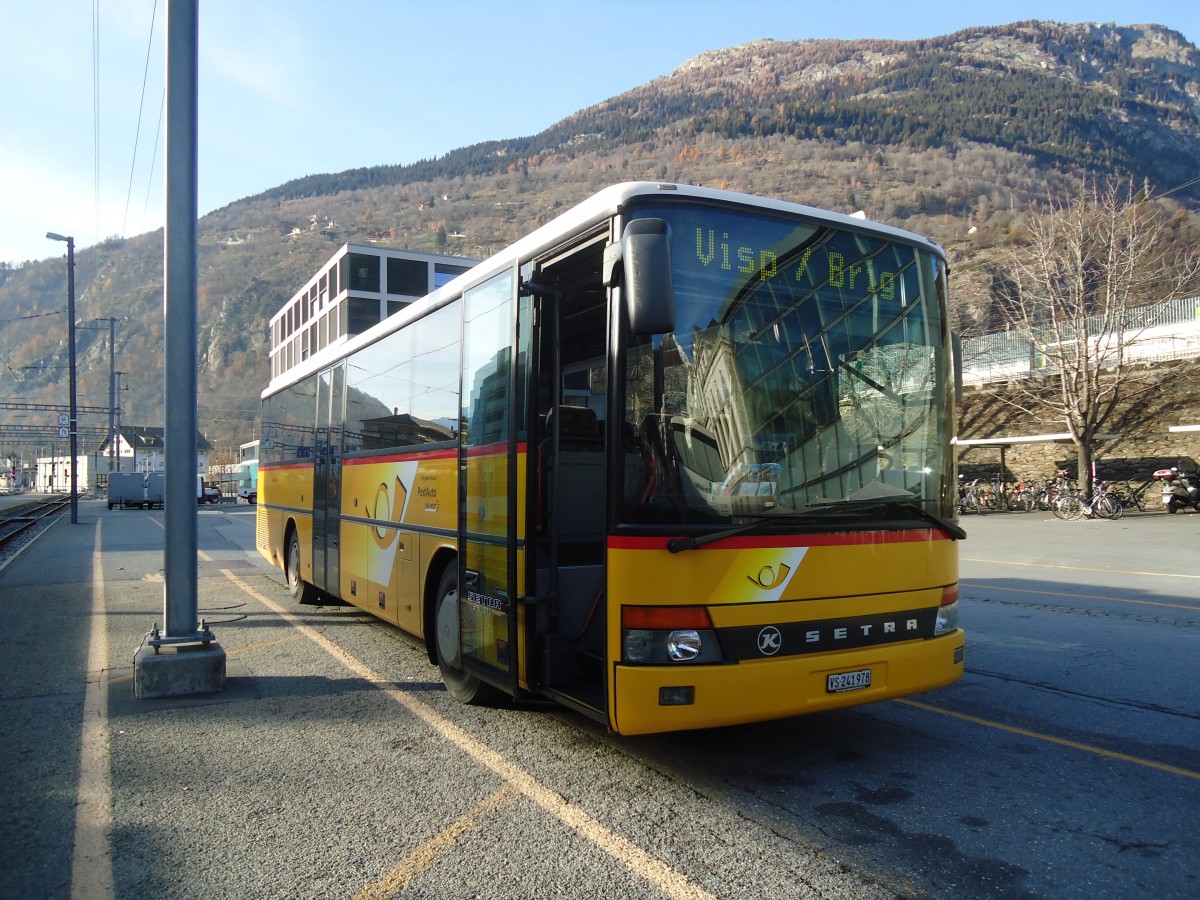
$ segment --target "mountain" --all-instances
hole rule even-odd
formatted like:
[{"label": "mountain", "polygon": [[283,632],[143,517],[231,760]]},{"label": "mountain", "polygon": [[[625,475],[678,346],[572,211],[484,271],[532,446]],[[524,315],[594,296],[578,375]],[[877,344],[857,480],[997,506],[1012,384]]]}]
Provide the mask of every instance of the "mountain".
[{"label": "mountain", "polygon": [[[232,447],[253,437],[258,395],[267,381],[268,319],[341,243],[375,241],[419,250],[485,257],[607,183],[644,179],[705,183],[852,212],[928,234],[948,248],[957,267],[981,249],[1009,239],[1031,202],[1062,195],[1090,177],[1128,177],[1169,198],[1187,236],[1195,233],[1200,197],[1200,50],[1162,25],[1020,23],[915,41],[760,41],[701,54],[661,78],[578,112],[536,135],[484,142],[410,165],[388,165],[299,178],[204,216],[199,229],[200,425],[214,445]],[[123,422],[150,425],[162,423],[162,234],[110,241],[77,252],[77,319],[117,318],[116,366],[121,372]],[[65,396],[65,268],[58,259],[0,269],[0,399],[62,403]],[[92,323],[77,332],[80,405],[107,406],[108,322]],[[0,411],[0,423],[50,424],[51,413]],[[0,452],[6,453],[14,432],[0,430]]]}]

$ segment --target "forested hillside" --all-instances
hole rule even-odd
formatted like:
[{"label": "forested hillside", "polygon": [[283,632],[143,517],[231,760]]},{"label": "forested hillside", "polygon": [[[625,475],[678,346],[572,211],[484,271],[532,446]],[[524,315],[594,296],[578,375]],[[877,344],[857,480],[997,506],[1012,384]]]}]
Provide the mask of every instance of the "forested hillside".
[{"label": "forested hillside", "polygon": [[[972,258],[1015,236],[1031,203],[1072,190],[1088,177],[1131,177],[1173,207],[1180,240],[1195,240],[1200,185],[1190,184],[1200,152],[1200,52],[1176,33],[1157,26],[1070,25],[1030,22],[908,42],[854,41],[758,42],[701,54],[660,79],[586,109],[534,136],[497,139],[416,163],[304,176],[206,215],[199,224],[200,425],[218,447],[251,439],[257,398],[267,379],[267,323],[271,315],[340,244],[351,241],[476,256],[488,255],[607,183],[642,179],[690,182],[766,194],[849,212],[860,209],[872,218],[925,233],[949,248],[957,277],[969,284]],[[118,318],[116,360],[122,375],[124,421],[152,425],[162,424],[162,237],[160,232],[82,249],[77,254],[78,319]],[[0,373],[7,397],[59,402],[65,397],[65,271],[60,259],[0,270]],[[107,324],[79,332],[80,404],[107,405]],[[965,324],[984,313],[964,306],[958,311]]]}]

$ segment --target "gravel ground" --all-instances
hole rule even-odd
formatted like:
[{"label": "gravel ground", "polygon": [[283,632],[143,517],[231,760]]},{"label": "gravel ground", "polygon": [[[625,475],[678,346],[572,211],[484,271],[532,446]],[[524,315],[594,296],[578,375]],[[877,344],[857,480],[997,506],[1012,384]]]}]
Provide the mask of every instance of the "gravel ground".
[{"label": "gravel ground", "polygon": [[4,570],[10,562],[22,553],[26,547],[49,528],[61,519],[69,515],[69,511],[65,508],[61,513],[41,519],[34,527],[26,530],[18,536],[0,546],[0,573]]}]

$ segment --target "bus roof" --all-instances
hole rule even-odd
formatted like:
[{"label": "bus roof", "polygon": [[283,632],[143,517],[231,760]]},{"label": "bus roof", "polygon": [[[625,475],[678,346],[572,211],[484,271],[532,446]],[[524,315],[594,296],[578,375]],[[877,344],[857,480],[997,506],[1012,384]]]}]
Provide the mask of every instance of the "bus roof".
[{"label": "bus roof", "polygon": [[919,234],[862,218],[802,204],[738,192],[692,185],[663,182],[623,182],[604,188],[427,295],[347,341],[327,347],[273,379],[262,393],[264,398],[330,365],[334,362],[459,296],[465,287],[485,280],[514,263],[535,257],[562,242],[564,237],[590,228],[616,215],[633,202],[653,197],[737,206],[824,221],[834,226],[920,246],[944,260],[945,252],[938,244]]}]

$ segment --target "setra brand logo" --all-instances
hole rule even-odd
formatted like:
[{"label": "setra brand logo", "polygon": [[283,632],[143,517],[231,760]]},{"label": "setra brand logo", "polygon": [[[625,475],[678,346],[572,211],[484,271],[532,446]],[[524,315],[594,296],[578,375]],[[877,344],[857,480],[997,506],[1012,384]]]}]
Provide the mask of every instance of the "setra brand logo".
[{"label": "setra brand logo", "polygon": [[782,635],[778,628],[774,626],[766,626],[758,633],[757,640],[758,651],[765,656],[770,656],[775,654],[782,648]]}]

